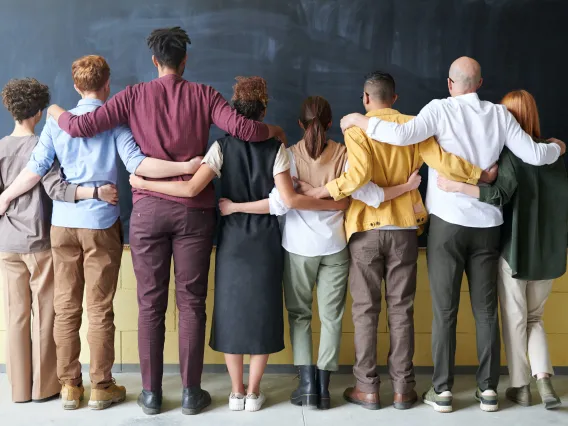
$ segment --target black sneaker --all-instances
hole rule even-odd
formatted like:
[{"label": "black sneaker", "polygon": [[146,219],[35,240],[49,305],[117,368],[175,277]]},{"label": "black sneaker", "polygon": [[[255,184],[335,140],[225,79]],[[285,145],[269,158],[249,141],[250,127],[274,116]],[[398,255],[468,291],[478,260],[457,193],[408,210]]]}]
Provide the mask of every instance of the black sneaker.
[{"label": "black sneaker", "polygon": [[162,400],[162,391],[154,392],[144,390],[143,389],[138,398],[137,403],[141,407],[143,412],[147,415],[156,415],[161,412]]},{"label": "black sneaker", "polygon": [[195,415],[200,413],[200,412],[211,404],[211,398],[209,393],[198,386],[194,387],[188,388],[183,388],[182,401],[182,413],[185,415]]}]

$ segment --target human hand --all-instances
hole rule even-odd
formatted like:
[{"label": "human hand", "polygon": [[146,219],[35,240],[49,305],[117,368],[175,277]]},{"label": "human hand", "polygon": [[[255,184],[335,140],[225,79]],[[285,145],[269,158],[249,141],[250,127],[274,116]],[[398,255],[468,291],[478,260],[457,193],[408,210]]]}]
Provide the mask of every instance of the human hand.
[{"label": "human hand", "polygon": [[64,109],[59,106],[55,104],[53,104],[47,109],[47,114],[55,119],[55,121],[58,121],[59,117],[65,112],[66,112]]},{"label": "human hand", "polygon": [[563,155],[566,151],[566,144],[562,141],[558,139],[554,138],[550,138],[546,140],[549,142],[554,143],[558,145],[560,147],[561,151],[560,155]]},{"label": "human hand", "polygon": [[348,129],[352,127],[357,126],[360,121],[360,120],[365,117],[361,114],[357,113],[353,113],[345,116],[341,119],[340,124],[341,129],[343,133]]},{"label": "human hand", "polygon": [[221,198],[219,201],[219,206],[220,212],[222,216],[227,216],[236,213],[236,211],[235,207],[236,203],[233,202],[229,199],[225,198]]},{"label": "human hand", "polygon": [[130,184],[133,188],[140,189],[146,189],[144,188],[145,184],[145,180],[142,178],[134,174],[131,174],[129,180]]},{"label": "human hand", "polygon": [[437,180],[437,184],[438,188],[446,192],[459,192],[460,187],[461,183],[450,180],[440,175],[439,175]]},{"label": "human hand", "polygon": [[479,180],[481,182],[489,184],[493,183],[496,179],[498,174],[498,165],[494,164],[487,170],[483,170]]},{"label": "human hand", "polygon": [[189,161],[185,162],[186,168],[186,173],[184,174],[190,175],[194,175],[197,171],[201,165],[201,163],[204,157],[202,156],[196,156],[189,160]]},{"label": "human hand", "polygon": [[421,177],[419,173],[419,170],[415,170],[410,176],[407,182],[408,190],[410,191],[416,189],[420,186],[421,182]]},{"label": "human hand", "polygon": [[3,196],[3,195],[4,194],[0,195],[0,216],[4,215],[8,209],[11,202],[10,200]]},{"label": "human hand", "polygon": [[108,203],[108,204],[115,205],[118,203],[118,192],[117,187],[113,184],[108,184],[102,186],[98,188],[98,195],[99,199]]},{"label": "human hand", "polygon": [[295,183],[295,188],[297,193],[305,195],[305,193],[313,189],[314,187],[310,184],[306,182],[300,180],[296,177],[293,177],[294,185]]}]

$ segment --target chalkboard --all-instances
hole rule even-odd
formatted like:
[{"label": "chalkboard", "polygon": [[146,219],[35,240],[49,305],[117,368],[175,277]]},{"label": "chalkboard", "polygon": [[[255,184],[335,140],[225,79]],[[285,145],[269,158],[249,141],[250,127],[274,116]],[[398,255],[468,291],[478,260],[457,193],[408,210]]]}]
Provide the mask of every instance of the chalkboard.
[{"label": "chalkboard", "polygon": [[[523,88],[534,94],[540,109],[543,134],[568,140],[568,105],[565,101],[565,84],[568,2],[563,0],[193,0],[153,0],[2,0],[0,7],[0,86],[12,78],[33,76],[51,87],[53,101],[70,109],[79,100],[73,88],[70,70],[71,61],[85,54],[102,54],[112,67],[112,93],[138,82],[152,80],[156,75],[145,41],[146,36],[157,27],[180,26],[187,30],[192,40],[185,78],[209,84],[230,98],[234,77],[240,75],[260,75],[267,79],[271,96],[266,121],[284,126],[291,142],[301,137],[297,116],[301,102],[307,95],[320,95],[329,99],[336,119],[329,135],[340,142],[339,118],[344,114],[362,110],[360,99],[364,74],[375,69],[386,70],[395,76],[399,98],[395,107],[406,114],[415,114],[432,99],[448,96],[446,86],[447,70],[452,61],[463,54],[475,57],[481,63],[485,82],[479,96],[496,103],[509,90]],[[122,215],[128,240],[128,220],[132,205],[126,174],[122,168],[120,187]],[[0,112],[0,135],[9,133],[13,124],[6,110]],[[217,128],[210,133],[212,141],[221,134]]]}]

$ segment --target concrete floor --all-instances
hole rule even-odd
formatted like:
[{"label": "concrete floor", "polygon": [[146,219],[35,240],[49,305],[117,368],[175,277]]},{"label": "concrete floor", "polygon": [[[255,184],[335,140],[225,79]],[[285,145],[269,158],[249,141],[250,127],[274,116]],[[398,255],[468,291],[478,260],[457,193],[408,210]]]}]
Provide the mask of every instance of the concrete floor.
[{"label": "concrete floor", "polygon": [[[344,388],[352,384],[352,376],[345,374],[335,375],[332,380],[333,409],[326,411],[311,411],[290,405],[287,398],[297,383],[293,375],[270,374],[263,379],[263,387],[268,399],[264,408],[257,413],[231,412],[227,406],[227,396],[230,390],[228,376],[221,374],[205,374],[203,380],[203,386],[212,393],[213,405],[199,416],[185,416],[180,413],[180,376],[169,374],[164,377],[164,409],[161,415],[150,417],[143,414],[135,402],[141,385],[139,374],[116,374],[117,383],[127,386],[127,401],[104,411],[94,412],[86,408],[86,403],[77,411],[62,411],[58,400],[42,404],[13,404],[10,400],[10,388],[5,374],[0,374],[0,424],[12,426],[25,425],[75,425],[80,426],[125,425],[253,425],[288,426],[323,425],[327,426],[359,424],[442,426],[449,425],[474,426],[568,425],[568,376],[555,377],[555,385],[565,405],[558,410],[548,412],[540,405],[524,408],[513,405],[504,400],[504,392],[509,378],[504,377],[500,386],[501,410],[495,413],[483,413],[472,397],[475,387],[474,376],[458,376],[454,389],[454,414],[437,414],[429,407],[419,402],[413,409],[402,412],[391,407],[392,392],[387,385],[383,386],[381,396],[384,408],[378,411],[370,411],[344,402],[341,396]],[[429,376],[419,376],[417,389],[421,392],[429,386]],[[535,403],[540,402],[535,388],[533,392]]]}]

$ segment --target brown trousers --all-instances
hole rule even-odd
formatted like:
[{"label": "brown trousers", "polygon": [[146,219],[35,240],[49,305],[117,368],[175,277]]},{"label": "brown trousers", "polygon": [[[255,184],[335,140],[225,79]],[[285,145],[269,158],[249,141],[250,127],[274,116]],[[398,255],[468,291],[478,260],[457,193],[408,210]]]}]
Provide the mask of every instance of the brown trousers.
[{"label": "brown trousers", "polygon": [[86,303],[89,326],[87,337],[90,351],[90,378],[93,388],[105,388],[112,380],[111,372],[115,355],[114,348],[115,334],[113,301],[117,286],[122,254],[121,223],[117,221],[112,227],[103,230],[77,229],[52,226],[51,237],[55,276],[55,288],[54,297],[55,315],[54,336],[57,349],[57,373],[60,383],[76,386],[82,383],[81,366],[79,359],[81,348],[79,330],[81,325],[83,309],[83,298],[86,288]]},{"label": "brown trousers", "polygon": [[56,373],[56,354],[53,333],[54,312],[53,305],[53,292],[54,280],[51,250],[26,254],[8,253],[0,253],[0,267],[4,290],[5,315],[7,328],[6,337],[6,365],[8,377],[12,388],[12,401],[17,402],[25,402],[31,399],[38,400],[55,395],[60,389]]},{"label": "brown trousers", "polygon": [[351,238],[349,244],[351,259],[349,276],[351,293],[353,298],[352,313],[355,330],[355,359],[354,372],[358,389],[367,393],[379,392],[380,380],[376,370],[377,360],[377,343],[378,321],[381,308],[381,282],[385,280],[385,296],[388,312],[388,322],[390,334],[390,349],[388,357],[388,368],[394,392],[405,394],[414,389],[415,383],[413,362],[414,348],[414,300],[416,288],[418,241],[416,230],[397,230],[391,231],[371,230],[354,234]]}]

